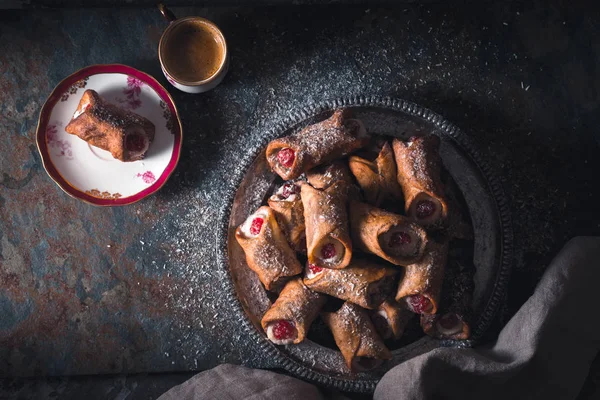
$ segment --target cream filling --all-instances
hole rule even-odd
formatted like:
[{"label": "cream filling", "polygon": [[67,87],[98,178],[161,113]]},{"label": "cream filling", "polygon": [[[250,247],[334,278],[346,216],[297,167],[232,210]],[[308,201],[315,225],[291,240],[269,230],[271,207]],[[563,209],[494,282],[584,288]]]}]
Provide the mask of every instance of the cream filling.
[{"label": "cream filling", "polygon": [[[259,235],[257,234],[255,235],[250,232],[250,228],[253,220],[258,217],[262,218],[264,220],[263,225],[264,226],[267,222],[267,216],[265,213],[259,212],[260,213],[255,213],[249,216],[246,220],[242,225],[241,227],[241,231],[245,236],[251,238],[256,237]],[[262,226],[261,229],[262,231]]]},{"label": "cream filling", "polygon": [[[278,189],[270,198],[271,200],[276,201],[287,201],[291,202],[296,200],[299,194],[293,193],[288,197],[286,199],[283,195],[284,188],[285,184],[278,188]],[[299,185],[294,184],[294,186],[298,187]]]},{"label": "cream filling", "polygon": [[307,264],[305,272],[305,275],[307,279],[311,279],[323,273],[323,270],[319,271],[320,272],[315,273],[309,268],[308,264]]},{"label": "cream filling", "polygon": [[297,337],[297,330],[295,336],[291,338],[282,340],[276,339],[273,332],[275,323],[271,323],[267,325],[267,335],[268,339],[272,341],[275,344],[280,345],[284,345],[293,344],[294,341]]},{"label": "cream filling", "polygon": [[73,119],[75,119],[85,112],[89,105],[89,103],[82,103],[84,104],[79,104],[78,108],[76,109],[74,114],[73,115]]},{"label": "cream filling", "polygon": [[[330,241],[327,241],[323,243],[317,248],[315,253],[318,259],[323,261],[321,264],[326,264],[335,265],[339,263],[343,259],[345,252],[345,248],[342,243],[338,240],[334,240]],[[324,246],[330,244],[330,243],[334,245],[335,251],[335,256],[328,258],[322,258],[322,250]],[[319,265],[319,263],[316,264]]]}]

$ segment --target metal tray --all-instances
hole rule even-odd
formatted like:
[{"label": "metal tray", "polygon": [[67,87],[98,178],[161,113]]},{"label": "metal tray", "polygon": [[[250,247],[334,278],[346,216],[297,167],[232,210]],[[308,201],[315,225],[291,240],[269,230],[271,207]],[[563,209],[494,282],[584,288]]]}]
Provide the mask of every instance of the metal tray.
[{"label": "metal tray", "polygon": [[[224,283],[227,298],[248,335],[248,340],[260,344],[259,348],[274,364],[300,378],[340,390],[354,392],[372,392],[382,375],[393,366],[437,347],[470,347],[475,345],[490,325],[504,297],[512,260],[512,225],[503,190],[478,152],[459,129],[432,111],[401,100],[377,97],[350,97],[308,106],[290,115],[264,134],[263,140],[250,150],[235,171],[221,216],[218,245],[220,267],[228,269],[231,280]],[[424,336],[399,348],[392,348],[393,359],[374,371],[352,374],[348,371],[340,352],[332,347],[307,340],[298,345],[276,346],[267,339],[260,326],[260,319],[271,303],[267,294],[256,276],[247,266],[243,251],[235,240],[234,231],[256,208],[265,203],[273,188],[277,176],[269,170],[264,154],[267,143],[274,138],[287,135],[328,116],[332,110],[341,107],[351,107],[355,116],[364,122],[369,132],[387,136],[404,138],[425,133],[433,133],[441,137],[440,153],[445,167],[456,182],[464,198],[473,224],[474,238],[475,291],[473,297],[472,338],[466,341],[441,341]]]}]

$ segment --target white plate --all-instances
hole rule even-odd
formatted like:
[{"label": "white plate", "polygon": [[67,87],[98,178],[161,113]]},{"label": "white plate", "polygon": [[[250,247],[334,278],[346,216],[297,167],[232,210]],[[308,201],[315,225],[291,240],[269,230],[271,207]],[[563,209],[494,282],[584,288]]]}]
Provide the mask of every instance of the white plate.
[{"label": "white plate", "polygon": [[[151,76],[128,66],[114,64],[89,66],[64,79],[54,90],[42,108],[37,130],[37,143],[45,168],[49,175],[65,192],[74,197],[96,205],[110,206],[131,204],[153,193],[162,187],[175,168],[178,161],[181,148],[181,124],[174,102],[166,90]],[[130,110],[150,120],[155,126],[155,138],[143,160],[131,162],[122,162],[113,158],[109,152],[93,146],[76,136],[67,133],[64,128],[69,123],[85,89],[94,89],[105,100]]]}]

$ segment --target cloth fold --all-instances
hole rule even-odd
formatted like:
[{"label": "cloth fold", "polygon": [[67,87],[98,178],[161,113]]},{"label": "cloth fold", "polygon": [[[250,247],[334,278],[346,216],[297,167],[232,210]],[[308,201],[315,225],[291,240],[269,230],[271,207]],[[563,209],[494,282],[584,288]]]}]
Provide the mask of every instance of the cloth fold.
[{"label": "cloth fold", "polygon": [[[439,348],[398,365],[386,373],[376,388],[374,398],[380,400],[395,399],[561,399],[574,399],[578,394],[587,375],[590,365],[600,349],[600,317],[598,295],[600,288],[600,238],[580,237],[571,240],[551,263],[533,294],[503,329],[494,344],[471,349]],[[314,386],[291,377],[270,372],[229,365],[222,365],[214,369],[201,373],[164,394],[159,400],[184,399],[271,399],[275,398],[296,399],[323,399],[322,393]]]}]

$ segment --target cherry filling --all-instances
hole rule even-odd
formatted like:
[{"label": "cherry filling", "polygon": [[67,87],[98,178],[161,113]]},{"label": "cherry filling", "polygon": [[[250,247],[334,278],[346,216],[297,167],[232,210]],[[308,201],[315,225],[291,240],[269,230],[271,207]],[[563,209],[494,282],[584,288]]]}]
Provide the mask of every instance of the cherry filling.
[{"label": "cherry filling", "polygon": [[257,217],[252,222],[249,230],[252,235],[258,235],[260,232],[265,219],[258,217]]},{"label": "cherry filling", "polygon": [[313,274],[317,274],[322,271],[323,271],[323,268],[318,266],[319,265],[312,264],[308,264],[308,268]]},{"label": "cherry filling", "polygon": [[285,148],[281,150],[280,150],[277,155],[277,159],[279,163],[280,164],[286,168],[291,168],[293,165],[295,158],[295,151],[290,148]]},{"label": "cherry filling", "polygon": [[336,256],[337,252],[334,244],[332,243],[326,243],[321,249],[321,255],[323,259],[330,259]]},{"label": "cherry filling", "polygon": [[285,199],[289,198],[291,195],[300,193],[300,188],[296,185],[292,183],[287,183],[283,185],[282,190],[281,196]]},{"label": "cherry filling", "polygon": [[410,234],[407,233],[403,231],[398,231],[400,232],[394,232],[391,236],[389,240],[388,246],[391,247],[395,247],[404,246],[402,245],[410,244],[412,241]]},{"label": "cherry filling", "polygon": [[406,298],[407,304],[411,307],[412,311],[418,314],[423,314],[430,311],[433,307],[429,299],[422,295],[413,295],[415,296],[410,296]]},{"label": "cherry filling", "polygon": [[435,210],[435,205],[432,201],[426,200],[422,200],[417,203],[416,208],[416,216],[421,219],[423,219],[429,217],[434,214]]},{"label": "cherry filling", "polygon": [[279,320],[273,324],[272,332],[275,339],[280,340],[294,339],[296,335],[296,331],[295,327],[293,323],[287,320]]},{"label": "cherry filling", "polygon": [[453,313],[448,313],[444,315],[439,319],[438,324],[444,329],[449,331],[452,330],[457,329],[460,322],[459,318]]},{"label": "cherry filling", "polygon": [[145,147],[145,138],[143,135],[132,133],[126,136],[125,146],[127,150],[134,153],[138,153],[143,151]]}]

